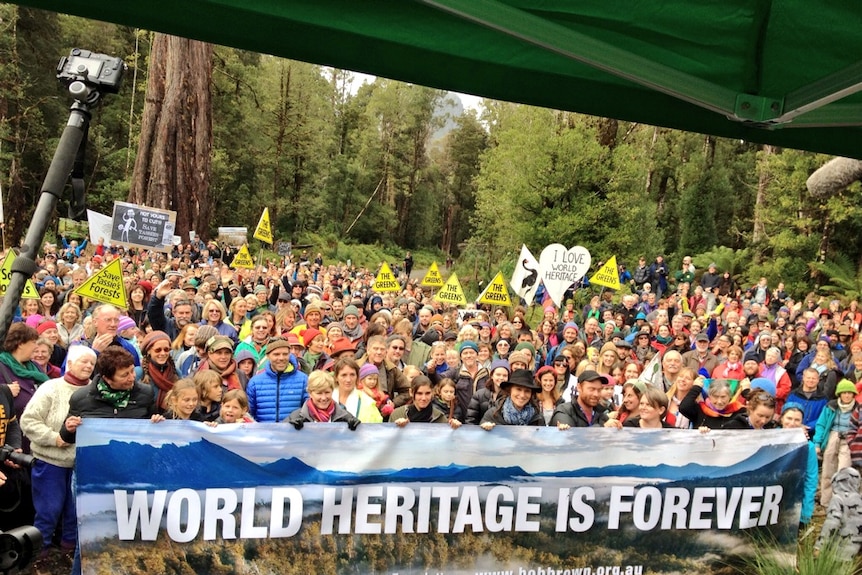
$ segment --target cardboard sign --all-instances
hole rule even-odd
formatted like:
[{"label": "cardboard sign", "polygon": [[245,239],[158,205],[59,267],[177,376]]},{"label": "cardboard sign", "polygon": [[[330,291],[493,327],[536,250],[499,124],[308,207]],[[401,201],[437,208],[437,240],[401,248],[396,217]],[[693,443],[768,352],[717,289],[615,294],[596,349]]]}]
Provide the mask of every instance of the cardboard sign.
[{"label": "cardboard sign", "polygon": [[88,279],[74,292],[84,297],[100,302],[114,305],[120,308],[127,308],[128,304],[123,277],[122,262],[118,257],[100,271]]},{"label": "cardboard sign", "polygon": [[434,297],[438,302],[447,303],[458,306],[465,306],[467,302],[456,273],[452,273],[442,288],[437,293]]},{"label": "cardboard sign", "polygon": [[253,235],[254,238],[265,242],[271,244],[273,243],[273,238],[268,210],[268,208],[264,208],[263,212]]},{"label": "cardboard sign", "polygon": [[439,271],[437,263],[433,261],[428,271],[420,283],[420,285],[425,286],[439,288],[444,285],[444,281]]},{"label": "cardboard sign", "polygon": [[511,302],[501,270],[482,293],[477,300],[480,303],[485,303],[498,306],[511,306]]},{"label": "cardboard sign", "polygon": [[590,284],[603,286],[615,290],[620,290],[621,286],[619,280],[618,269],[615,254],[590,278]]},{"label": "cardboard sign", "polygon": [[110,239],[113,243],[128,246],[140,247],[156,251],[170,252],[172,248],[172,239],[175,234],[176,218],[176,212],[121,202],[115,202],[112,219],[111,235]]},{"label": "cardboard sign", "polygon": [[286,256],[291,254],[292,250],[292,243],[288,241],[280,241],[275,243],[277,253],[281,256]]},{"label": "cardboard sign", "polygon": [[247,227],[218,227],[218,235],[217,239],[219,243],[225,243],[232,246],[241,246],[247,243]]},{"label": "cardboard sign", "polygon": [[539,275],[550,298],[559,307],[562,302],[562,298],[567,289],[581,279],[589,269],[591,264],[591,256],[588,250],[580,245],[567,249],[563,244],[552,244],[544,248],[539,258],[540,270]]},{"label": "cardboard sign", "polygon": [[230,266],[236,268],[254,269],[255,265],[253,260],[246,245],[243,245],[234,258]]},{"label": "cardboard sign", "polygon": [[400,292],[401,286],[397,279],[386,262],[384,262],[377,276],[376,276],[373,288],[376,292],[382,293],[387,292]]},{"label": "cardboard sign", "polygon": [[[0,297],[5,297],[12,275],[11,267],[16,257],[14,250],[10,249],[0,266]],[[41,299],[36,287],[32,280],[28,278],[25,283],[24,291],[21,296],[22,299]]]}]

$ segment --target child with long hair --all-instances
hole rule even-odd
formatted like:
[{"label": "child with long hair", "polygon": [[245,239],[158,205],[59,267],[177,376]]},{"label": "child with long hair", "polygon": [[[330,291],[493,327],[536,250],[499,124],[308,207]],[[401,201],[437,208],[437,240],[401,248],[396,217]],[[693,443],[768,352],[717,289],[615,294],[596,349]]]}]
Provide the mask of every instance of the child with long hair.
[{"label": "child with long hair", "polygon": [[193,380],[197,388],[199,400],[199,404],[197,411],[201,421],[215,421],[219,416],[222,398],[224,391],[221,377],[217,372],[210,370],[203,370],[194,375]]},{"label": "child with long hair", "polygon": [[202,421],[197,411],[199,400],[198,393],[198,389],[193,379],[189,378],[183,378],[176,382],[165,398],[165,402],[168,409],[164,414],[165,419],[175,419],[197,421]]},{"label": "child with long hair", "polygon": [[435,387],[435,397],[433,401],[435,406],[446,414],[449,420],[463,421],[463,415],[456,399],[456,391],[455,382],[449,378],[442,378]]}]

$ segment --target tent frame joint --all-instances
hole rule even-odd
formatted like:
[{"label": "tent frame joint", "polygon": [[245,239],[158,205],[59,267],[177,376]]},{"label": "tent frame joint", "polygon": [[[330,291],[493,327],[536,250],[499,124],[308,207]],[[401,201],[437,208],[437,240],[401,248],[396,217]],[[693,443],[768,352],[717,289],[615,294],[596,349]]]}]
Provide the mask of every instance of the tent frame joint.
[{"label": "tent frame joint", "polygon": [[731,118],[737,121],[747,123],[752,122],[760,124],[770,124],[783,113],[784,103],[784,98],[774,98],[743,93],[737,95],[736,101],[734,109],[734,114]]}]

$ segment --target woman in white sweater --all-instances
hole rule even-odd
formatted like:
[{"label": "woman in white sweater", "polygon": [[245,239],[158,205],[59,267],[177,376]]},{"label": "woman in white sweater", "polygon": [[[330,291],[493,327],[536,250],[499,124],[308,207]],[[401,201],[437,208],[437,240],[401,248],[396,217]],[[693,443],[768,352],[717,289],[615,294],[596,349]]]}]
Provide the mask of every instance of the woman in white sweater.
[{"label": "woman in white sweater", "polygon": [[39,386],[21,417],[22,432],[31,440],[31,453],[37,460],[32,471],[32,490],[36,512],[34,524],[43,536],[43,554],[47,554],[57,528],[61,529],[61,548],[65,551],[74,551],[77,538],[77,524],[75,498],[70,486],[75,459],[75,446],[64,441],[59,435],[69,411],[69,399],[75,391],[89,384],[96,362],[96,354],[91,348],[81,345],[72,345],[68,351],[66,373],[63,377],[49,380]]}]

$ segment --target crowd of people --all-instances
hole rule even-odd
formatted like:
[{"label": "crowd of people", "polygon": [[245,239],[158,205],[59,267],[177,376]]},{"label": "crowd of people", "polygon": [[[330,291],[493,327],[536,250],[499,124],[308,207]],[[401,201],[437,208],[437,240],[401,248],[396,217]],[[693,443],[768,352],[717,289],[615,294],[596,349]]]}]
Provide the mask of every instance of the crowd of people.
[{"label": "crowd of people", "polygon": [[[860,385],[862,378],[862,313],[857,302],[789,297],[782,284],[770,288],[766,277],[747,289],[713,264],[701,273],[686,257],[675,272],[659,256],[649,264],[642,257],[633,273],[620,266],[622,293],[604,289],[579,310],[570,296],[560,308],[546,302],[540,319],[531,321],[528,306],[452,308],[440,303],[411,276],[412,256],[401,269],[399,293],[375,293],[375,270],[311,258],[307,252],[240,273],[229,266],[230,249],[198,240],[167,255],[100,243],[87,249],[65,239],[63,247],[47,244],[34,276],[41,299],[23,299],[0,354],[0,442],[36,456],[33,471],[7,464],[0,479],[7,496],[14,491],[18,505],[2,513],[1,529],[32,522],[44,536],[43,559],[59,548],[68,555],[76,546],[75,503],[72,491],[76,429],[89,417],[194,420],[210,425],[281,421],[300,429],[315,423],[346,423],[351,430],[363,423],[477,425],[490,432],[498,425],[694,430],[804,427],[810,442],[801,522],[811,521],[817,492],[824,507],[843,504],[842,492],[832,488],[832,475],[862,464]],[[129,299],[126,307],[89,301],[74,290],[114,259],[121,259]]]}]

